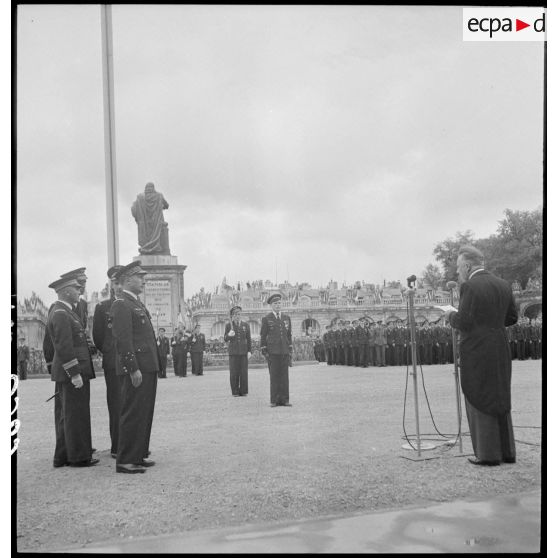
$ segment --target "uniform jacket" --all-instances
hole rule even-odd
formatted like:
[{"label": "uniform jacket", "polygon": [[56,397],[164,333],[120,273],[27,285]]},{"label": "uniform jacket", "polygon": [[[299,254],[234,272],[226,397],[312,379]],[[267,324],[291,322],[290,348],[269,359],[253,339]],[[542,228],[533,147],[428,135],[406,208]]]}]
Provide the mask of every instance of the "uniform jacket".
[{"label": "uniform jacket", "polygon": [[171,349],[173,358],[177,356],[181,353],[186,354],[190,349],[189,341],[190,337],[189,335],[183,335],[179,336],[173,336],[171,343]]},{"label": "uniform jacket", "polygon": [[385,326],[381,325],[379,325],[375,327],[374,332],[374,339],[375,345],[387,345],[387,332]]},{"label": "uniform jacket", "polygon": [[102,365],[104,370],[109,370],[114,371],[116,367],[116,351],[112,331],[112,322],[110,310],[115,298],[110,298],[97,304],[95,308],[93,320],[93,341],[96,347],[103,354]]},{"label": "uniform jacket", "polygon": [[[233,321],[231,326],[231,321],[225,325],[224,341],[229,342],[228,349],[228,355],[244,355],[252,351],[251,344],[251,336],[249,324],[243,321],[237,324]],[[229,333],[233,327],[235,335],[231,337]]]},{"label": "uniform jacket", "polygon": [[292,350],[292,340],[291,321],[289,316],[283,313],[280,314],[280,318],[276,318],[274,312],[271,312],[262,318],[262,322],[260,335],[261,339],[261,349],[267,349],[269,354],[289,354]]},{"label": "uniform jacket", "polygon": [[75,308],[75,312],[79,318],[85,331],[87,331],[88,312],[88,308],[86,300],[79,298]]},{"label": "uniform jacket", "polygon": [[366,329],[362,326],[360,324],[356,326],[355,330],[356,336],[356,340],[358,345],[366,345],[368,342],[368,336],[369,334],[368,329]]},{"label": "uniform jacket", "polygon": [[333,334],[334,338],[334,346],[338,347],[342,347],[343,343],[342,334],[341,330],[337,329],[338,330],[334,330]]},{"label": "uniform jacket", "polygon": [[18,345],[17,348],[17,358],[18,362],[25,361],[29,359],[29,349],[27,345],[23,345],[23,346]]},{"label": "uniform jacket", "polygon": [[517,311],[511,288],[505,281],[496,277],[487,271],[481,270],[461,286],[459,307],[458,311],[449,315],[450,324],[460,332],[461,382],[464,394],[474,407],[484,413],[495,416],[508,412],[511,408],[511,357],[505,327],[517,322]]},{"label": "uniform jacket", "polygon": [[[47,368],[48,373],[51,374],[52,363],[54,356],[54,348],[49,330],[48,325],[45,329],[45,334],[43,340],[43,353]],[[47,316],[50,315],[51,310],[54,308],[55,304],[52,304],[49,308]]]},{"label": "uniform jacket", "polygon": [[160,370],[155,335],[148,311],[140,301],[126,292],[122,292],[122,297],[115,300],[112,305],[110,313],[112,321],[115,344],[117,355],[116,372],[119,376],[139,370],[143,373],[156,373]]},{"label": "uniform jacket", "polygon": [[81,374],[83,378],[95,378],[93,371],[86,333],[77,314],[61,301],[57,301],[52,305],[48,315],[47,329],[52,343],[53,355],[51,369],[51,381],[69,382],[72,376]]},{"label": "uniform jacket", "polygon": [[190,347],[189,349],[190,353],[200,353],[206,351],[206,341],[205,336],[202,332],[197,334],[192,334],[190,341]]}]

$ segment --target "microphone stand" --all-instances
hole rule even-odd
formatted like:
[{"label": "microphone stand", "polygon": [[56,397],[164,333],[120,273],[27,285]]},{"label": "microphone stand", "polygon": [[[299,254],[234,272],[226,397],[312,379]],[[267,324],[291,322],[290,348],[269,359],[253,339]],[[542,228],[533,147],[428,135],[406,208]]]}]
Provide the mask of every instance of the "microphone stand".
[{"label": "microphone stand", "polygon": [[[457,408],[457,412],[458,428],[457,435],[459,443],[459,450],[461,454],[463,451],[463,447],[461,429],[461,423],[462,411],[461,404],[460,381],[458,357],[458,352],[457,335],[456,330],[452,327],[452,341],[454,365],[454,373]],[[447,285],[450,286],[450,297],[451,305],[454,306],[454,293],[455,285]]]},{"label": "microphone stand", "polygon": [[419,420],[418,399],[418,389],[416,363],[417,362],[416,355],[416,329],[414,315],[414,304],[415,288],[414,282],[409,280],[408,278],[408,289],[410,322],[411,340],[412,371],[414,390],[415,413],[416,427],[417,442],[418,456],[421,457],[421,444]]}]

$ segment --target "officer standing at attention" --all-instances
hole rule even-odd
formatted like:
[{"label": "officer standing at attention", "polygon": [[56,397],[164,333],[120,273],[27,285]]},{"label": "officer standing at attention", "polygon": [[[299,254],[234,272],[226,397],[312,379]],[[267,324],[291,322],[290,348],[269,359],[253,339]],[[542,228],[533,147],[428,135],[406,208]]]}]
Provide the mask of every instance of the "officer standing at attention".
[{"label": "officer standing at attention", "polygon": [[282,295],[277,293],[268,297],[267,302],[272,308],[272,312],[263,317],[260,334],[261,342],[261,351],[268,361],[270,377],[270,406],[292,406],[289,401],[289,380],[288,373],[289,363],[292,352],[292,336],[291,321],[289,316],[281,312]]},{"label": "officer standing at attention", "polygon": [[234,397],[246,396],[248,392],[248,360],[251,355],[251,337],[249,324],[241,320],[241,314],[242,308],[239,306],[234,306],[230,311],[231,321],[225,325],[224,341],[229,343],[228,348],[231,392]]},{"label": "officer standing at attention", "polygon": [[27,364],[29,360],[30,356],[29,351],[29,347],[25,343],[25,337],[21,336],[23,337],[19,337],[19,343],[17,347],[17,362],[20,380],[27,380]]},{"label": "officer standing at attention", "polygon": [[203,357],[206,350],[206,342],[205,335],[200,332],[200,323],[196,324],[193,332],[190,338],[190,344],[189,349],[191,357],[192,367],[192,375],[203,376]]},{"label": "officer standing at attention", "polygon": [[116,272],[116,279],[122,284],[122,298],[117,298],[113,303],[110,311],[117,354],[117,372],[121,387],[119,435],[116,468],[116,473],[144,473],[147,468],[156,464],[148,458],[150,437],[154,410],[159,364],[155,335],[149,313],[138,296],[143,290],[145,272],[137,261],[125,266]]},{"label": "officer standing at attention", "polygon": [[159,378],[166,378],[167,358],[169,354],[170,350],[169,340],[165,335],[165,328],[159,328],[158,333],[157,341],[157,345],[159,361]]},{"label": "officer standing at attention", "polygon": [[51,306],[48,316],[47,328],[53,349],[51,368],[51,380],[56,382],[56,396],[60,401],[58,409],[55,408],[56,445],[53,463],[54,468],[68,465],[74,467],[87,467],[97,464],[100,460],[92,458],[90,407],[90,389],[89,380],[94,376],[86,334],[79,318],[74,311],[74,306],[79,299],[80,285],[74,278],[61,278],[48,285],[56,291],[59,300]]},{"label": "officer standing at attention", "polygon": [[120,413],[119,397],[120,385],[116,373],[116,352],[112,332],[112,323],[110,315],[110,309],[115,299],[121,296],[121,287],[115,279],[115,273],[124,266],[114,265],[106,272],[110,282],[110,298],[99,303],[95,308],[93,322],[93,341],[96,347],[102,354],[102,364],[106,388],[106,396],[109,418],[109,429],[111,441],[111,457],[116,458],[118,443],[118,429]]}]

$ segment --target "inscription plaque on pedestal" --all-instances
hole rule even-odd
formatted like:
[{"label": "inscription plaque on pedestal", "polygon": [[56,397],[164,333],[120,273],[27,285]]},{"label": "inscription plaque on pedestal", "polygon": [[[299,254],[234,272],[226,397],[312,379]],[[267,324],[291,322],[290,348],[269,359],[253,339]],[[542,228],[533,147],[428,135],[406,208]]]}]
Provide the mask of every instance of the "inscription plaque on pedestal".
[{"label": "inscription plaque on pedestal", "polygon": [[151,315],[152,323],[155,328],[162,327],[167,328],[172,327],[172,299],[171,282],[168,280],[155,280],[149,279],[145,281],[144,292],[144,303]]}]

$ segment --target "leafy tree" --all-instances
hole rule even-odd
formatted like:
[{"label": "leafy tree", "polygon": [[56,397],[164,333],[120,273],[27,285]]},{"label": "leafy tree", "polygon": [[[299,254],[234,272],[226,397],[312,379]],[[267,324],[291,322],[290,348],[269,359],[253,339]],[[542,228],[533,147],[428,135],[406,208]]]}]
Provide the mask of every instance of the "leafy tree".
[{"label": "leafy tree", "polygon": [[482,241],[479,247],[485,254],[488,269],[511,283],[517,279],[524,289],[530,277],[542,278],[542,244],[543,240],[542,209],[531,211],[512,211],[506,208],[505,219],[499,222],[498,233]]},{"label": "leafy tree", "polygon": [[436,245],[433,251],[436,260],[442,265],[443,277],[443,283],[457,279],[457,272],[456,263],[458,250],[461,246],[466,244],[475,245],[472,231],[468,230],[465,233],[457,232],[455,238],[448,238]]},{"label": "leafy tree", "polygon": [[473,245],[484,253],[487,269],[510,282],[517,279],[524,289],[530,277],[542,278],[542,245],[543,239],[542,208],[531,211],[513,211],[507,208],[504,212],[504,219],[499,221],[497,233],[485,239],[474,240],[473,233],[469,230],[464,233],[458,232],[454,238],[448,238],[435,246],[433,253],[436,259],[442,266],[444,282],[457,279],[456,265],[457,255],[460,246],[467,244]]},{"label": "leafy tree", "polygon": [[445,288],[444,281],[444,277],[439,267],[433,264],[428,264],[423,272],[422,277],[422,284],[428,284],[434,289],[441,289]]}]

